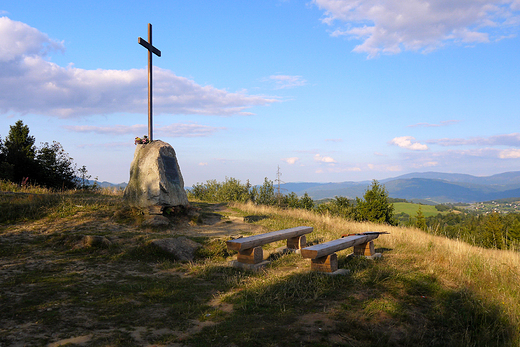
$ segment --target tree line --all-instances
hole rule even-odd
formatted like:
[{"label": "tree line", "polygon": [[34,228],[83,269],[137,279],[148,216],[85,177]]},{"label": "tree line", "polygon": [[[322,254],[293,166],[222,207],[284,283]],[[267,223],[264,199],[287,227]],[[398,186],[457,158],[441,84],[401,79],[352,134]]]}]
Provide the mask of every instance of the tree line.
[{"label": "tree line", "polygon": [[53,189],[70,189],[84,187],[86,182],[90,178],[84,165],[79,170],[73,160],[59,142],[53,141],[51,145],[47,142],[43,143],[38,147],[35,144],[35,138],[30,135],[29,127],[19,120],[12,126],[10,126],[10,131],[5,139],[0,138],[0,179],[5,180],[24,185],[28,184],[37,185]]},{"label": "tree line", "polygon": [[224,182],[219,182],[215,180],[209,180],[205,183],[198,183],[194,185],[187,192],[189,198],[213,202],[250,202],[263,205],[277,205],[284,208],[294,208],[312,210],[318,213],[336,216],[355,221],[368,221],[393,225],[398,224],[394,218],[394,208],[390,201],[386,188],[375,179],[365,192],[363,198],[356,198],[353,202],[345,197],[336,197],[330,201],[317,205],[307,193],[300,197],[293,192],[287,194],[275,193],[274,183],[266,178],[262,186],[252,186],[248,180],[245,184],[234,178],[226,178]]},{"label": "tree line", "polygon": [[418,213],[415,219],[416,226],[432,234],[445,236],[454,239],[458,239],[471,244],[487,248],[520,250],[520,214],[516,213],[511,213],[503,214],[496,212],[485,214],[477,214],[458,211],[443,214],[438,214],[434,216],[425,217]]},{"label": "tree line", "polygon": [[375,180],[366,190],[363,197],[350,200],[345,197],[337,196],[329,201],[317,204],[307,193],[299,197],[293,192],[286,194],[275,193],[274,183],[266,178],[262,186],[252,186],[248,181],[244,184],[234,178],[226,178],[224,182],[210,180],[205,183],[198,183],[186,192],[189,198],[212,202],[252,202],[256,204],[275,205],[285,208],[294,208],[310,210],[320,214],[327,214],[340,217],[354,221],[366,221],[419,228],[429,233],[463,241],[481,247],[499,249],[520,249],[520,214],[516,213],[503,214],[495,213],[484,215],[476,215],[457,210],[451,210],[450,206],[439,205],[435,206],[440,213],[435,216],[425,217],[420,206],[415,217],[404,218],[394,214],[393,202],[406,202],[406,200],[389,198],[385,187]]}]

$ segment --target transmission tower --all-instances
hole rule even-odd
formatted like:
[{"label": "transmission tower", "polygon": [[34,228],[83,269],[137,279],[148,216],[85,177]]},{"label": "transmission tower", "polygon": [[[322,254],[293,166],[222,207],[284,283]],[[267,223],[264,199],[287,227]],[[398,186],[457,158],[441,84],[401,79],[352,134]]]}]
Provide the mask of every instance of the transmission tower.
[{"label": "transmission tower", "polygon": [[277,183],[277,192],[276,194],[278,202],[278,205],[281,206],[282,195],[281,190],[281,186],[280,188],[281,183],[285,183],[280,178],[282,174],[280,171],[280,167],[278,165],[277,174],[277,179],[275,180]]}]

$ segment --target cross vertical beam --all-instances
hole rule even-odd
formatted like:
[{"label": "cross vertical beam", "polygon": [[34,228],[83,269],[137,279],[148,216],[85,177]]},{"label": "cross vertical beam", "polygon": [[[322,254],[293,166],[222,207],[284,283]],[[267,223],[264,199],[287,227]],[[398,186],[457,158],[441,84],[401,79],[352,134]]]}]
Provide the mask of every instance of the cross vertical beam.
[{"label": "cross vertical beam", "polygon": [[153,128],[152,109],[153,99],[152,86],[153,82],[152,65],[152,53],[158,55],[156,56],[161,57],[161,51],[152,45],[152,25],[148,22],[148,42],[144,40],[140,37],[138,37],[138,43],[140,44],[148,50],[148,137],[150,142],[153,141]]}]

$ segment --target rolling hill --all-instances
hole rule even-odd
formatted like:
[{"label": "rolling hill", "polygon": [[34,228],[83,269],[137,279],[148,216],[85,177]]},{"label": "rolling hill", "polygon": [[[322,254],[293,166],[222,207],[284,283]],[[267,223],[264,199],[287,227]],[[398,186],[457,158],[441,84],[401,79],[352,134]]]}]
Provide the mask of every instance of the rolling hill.
[{"label": "rolling hill", "polygon": [[[417,200],[428,201],[432,203],[461,202],[467,203],[481,201],[486,201],[516,197],[520,197],[520,171],[515,172],[508,172],[490,176],[481,177],[464,174],[441,173],[437,172],[412,173],[392,178],[381,180],[392,198],[403,198],[409,200]],[[337,183],[313,183],[309,182],[295,183],[289,183],[281,185],[284,193],[293,192],[300,196],[307,192],[314,200],[342,196],[350,198],[361,197],[371,183],[370,181],[354,182],[349,181]]]}]

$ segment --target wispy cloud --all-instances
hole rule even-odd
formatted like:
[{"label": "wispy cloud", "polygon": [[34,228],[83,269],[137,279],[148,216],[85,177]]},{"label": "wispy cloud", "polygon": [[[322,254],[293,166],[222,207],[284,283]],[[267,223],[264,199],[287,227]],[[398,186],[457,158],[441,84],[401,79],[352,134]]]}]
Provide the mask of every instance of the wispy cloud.
[{"label": "wispy cloud", "polygon": [[292,165],[299,161],[299,158],[297,157],[291,157],[289,158],[283,158],[282,161],[283,161],[291,165]]},{"label": "wispy cloud", "polygon": [[147,131],[147,125],[137,125],[127,126],[123,125],[105,126],[104,127],[100,126],[88,126],[84,125],[82,126],[63,126],[63,128],[69,131],[73,132],[86,133],[109,134],[115,135],[136,134]]},{"label": "wispy cloud", "polygon": [[463,138],[457,138],[449,139],[451,138],[434,139],[426,141],[429,144],[434,144],[442,146],[462,146],[466,145],[481,146],[503,146],[520,147],[520,133],[513,133],[509,134],[506,134],[487,137],[473,137],[465,139]]},{"label": "wispy cloud", "polygon": [[[0,17],[0,34],[3,38],[0,42],[0,113],[14,112],[22,114],[33,113],[66,118],[123,112],[130,113],[147,113],[147,69],[115,70],[86,70],[71,66],[61,67],[49,61],[46,57],[50,51],[61,51],[65,49],[63,42],[51,39],[47,35],[28,25],[5,17]],[[176,75],[172,71],[154,67],[154,110],[156,114],[194,114],[227,116],[252,114],[246,110],[254,106],[267,105],[278,101],[278,98],[247,94],[242,92],[233,93],[210,86],[202,86],[191,80]]]},{"label": "wispy cloud", "polygon": [[344,140],[342,139],[325,139],[326,142],[341,142]]},{"label": "wispy cloud", "polygon": [[512,31],[516,33],[519,22],[519,14],[520,6],[517,0],[448,1],[420,0],[389,0],[385,1],[377,0],[312,0],[325,13],[321,21],[334,28],[331,33],[332,36],[340,36],[363,41],[352,51],[367,54],[370,59],[382,54],[397,54],[404,50],[428,53],[449,43],[472,44],[485,43],[502,39],[511,35]]},{"label": "wispy cloud", "polygon": [[[186,124],[177,123],[164,126],[157,126],[153,129],[157,134],[168,137],[201,137],[208,136],[216,132],[225,128],[205,126],[194,123]],[[66,130],[74,132],[120,135],[127,134],[137,134],[146,133],[148,129],[146,125],[134,125],[130,126],[120,125],[115,125],[113,126],[63,126]]]},{"label": "wispy cloud", "polygon": [[418,168],[433,167],[437,166],[440,164],[436,161],[427,161],[425,162],[421,162],[412,164],[411,167],[418,169]]},{"label": "wispy cloud", "polygon": [[407,126],[410,127],[440,127],[447,126],[453,124],[459,123],[461,121],[459,120],[449,120],[445,121],[442,121],[438,124],[423,123],[419,123]]},{"label": "wispy cloud", "polygon": [[389,143],[400,147],[403,148],[416,151],[423,151],[428,150],[428,146],[415,141],[415,138],[411,136],[403,136],[401,137],[397,137],[391,140]]},{"label": "wispy cloud", "polygon": [[367,166],[370,170],[374,171],[389,172],[398,172],[403,170],[402,166],[400,165],[396,165],[378,164],[367,164]]},{"label": "wispy cloud", "polygon": [[305,86],[308,82],[300,76],[280,75],[271,75],[268,79],[275,82],[275,89],[279,89],[292,88],[296,87]]}]

